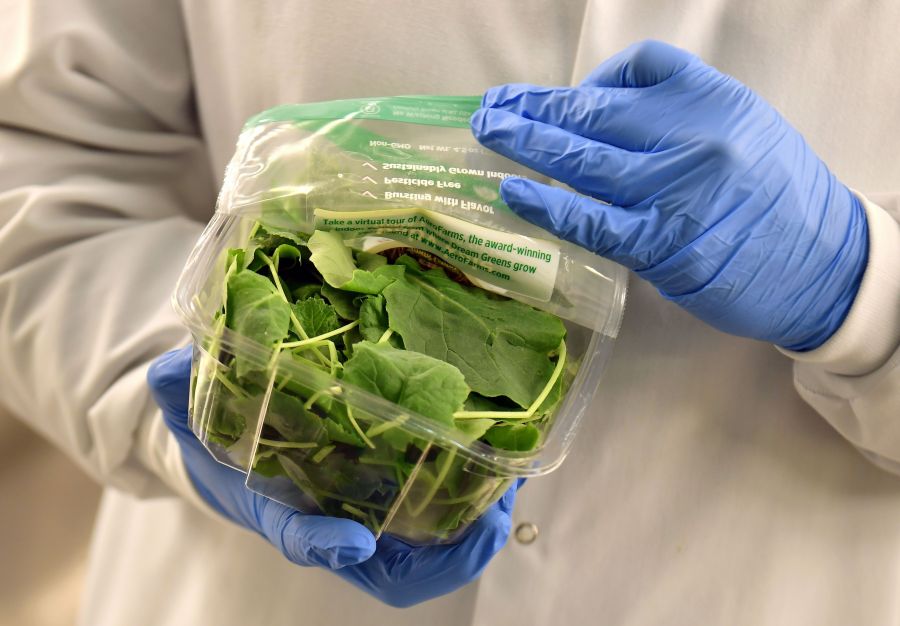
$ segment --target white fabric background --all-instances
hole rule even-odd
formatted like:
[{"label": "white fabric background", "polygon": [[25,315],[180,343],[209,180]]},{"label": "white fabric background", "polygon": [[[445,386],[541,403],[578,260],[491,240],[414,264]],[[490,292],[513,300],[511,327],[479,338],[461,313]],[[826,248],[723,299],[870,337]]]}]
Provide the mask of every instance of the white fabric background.
[{"label": "white fabric background", "polygon": [[[891,624],[900,617],[900,478],[870,464],[839,432],[885,468],[900,462],[900,356],[896,351],[900,197],[900,47],[896,46],[900,6],[887,0],[830,2],[761,0],[605,1],[305,2],[49,0],[6,1],[0,29],[0,354],[0,404],[39,430],[109,488],[101,510],[82,622],[91,626],[130,624],[436,624],[796,625]],[[245,117],[278,103],[401,93],[474,94],[503,81],[569,85],[606,56],[646,36],[685,46],[757,90],[789,119],[844,182],[879,205],[878,266],[865,275],[882,297],[855,304],[856,318],[883,320],[879,331],[842,328],[844,334],[866,338],[797,367],[771,346],[723,335],[695,320],[634,279],[619,343],[590,415],[567,463],[553,475],[530,481],[521,493],[514,519],[538,524],[541,536],[529,547],[511,541],[477,585],[406,612],[384,607],[326,572],[296,568],[254,535],[202,513],[194,504],[176,449],[146,391],[143,374],[150,359],[187,338],[169,306],[169,293],[187,254],[211,211],[222,172]]]}]

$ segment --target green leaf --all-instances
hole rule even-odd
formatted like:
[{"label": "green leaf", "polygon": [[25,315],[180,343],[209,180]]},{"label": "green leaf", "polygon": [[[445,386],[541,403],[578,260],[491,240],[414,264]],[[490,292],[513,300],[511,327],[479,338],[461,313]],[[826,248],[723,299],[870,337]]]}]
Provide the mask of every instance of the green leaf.
[{"label": "green leaf", "polygon": [[[466,502],[454,505],[445,516],[440,519],[435,525],[435,530],[440,531],[447,532],[455,530],[462,524],[468,514],[471,514],[471,503]],[[450,492],[452,497],[456,497],[457,493]]]},{"label": "green leaf", "polygon": [[257,454],[253,468],[254,472],[268,478],[284,474],[283,468],[279,462],[276,450],[266,450]]},{"label": "green leaf", "polygon": [[289,477],[305,492],[319,501],[320,505],[324,504],[322,492],[330,492],[348,499],[365,502],[382,486],[383,478],[377,467],[355,463],[336,453],[331,454],[317,464],[311,460],[312,454],[298,454],[291,451],[279,454],[281,463]]},{"label": "green leaf", "polygon": [[391,447],[393,449],[400,452],[405,452],[410,444],[414,443],[417,438],[400,427],[396,427],[382,433],[378,436],[388,443]]},{"label": "green leaf", "polygon": [[340,327],[335,310],[320,297],[311,297],[293,304],[292,308],[301,325],[309,337],[315,337],[327,333]]},{"label": "green leaf", "polygon": [[363,338],[358,326],[356,326],[343,334],[344,349],[341,351],[344,356],[344,360],[349,359],[352,355],[352,347],[364,339]]},{"label": "green leaf", "polygon": [[281,297],[273,283],[268,279],[254,272],[244,270],[236,273],[229,278],[227,287],[230,306],[229,316],[226,320],[227,326],[238,333],[263,345],[271,345],[285,337],[290,320],[290,307]]},{"label": "green leaf", "polygon": [[538,408],[536,414],[548,414],[553,412],[557,407],[561,401],[568,387],[569,379],[566,375],[566,371],[565,368],[556,380],[551,388],[549,393],[545,399]]},{"label": "green leaf", "polygon": [[306,246],[308,237],[301,232],[297,232],[274,226],[259,224],[254,238],[261,243],[259,244],[265,246],[265,244],[275,238],[285,239],[292,242],[298,246]]},{"label": "green leaf", "polygon": [[[304,204],[305,196],[295,195],[291,196],[285,196],[263,200],[260,207],[262,214],[260,218],[260,225],[266,231],[287,237],[291,235],[302,239],[304,230],[307,226],[306,211]],[[275,173],[267,170],[267,175],[274,177]],[[270,168],[276,164],[270,162]],[[286,171],[283,175],[290,176]],[[289,159],[285,161],[293,161]]]},{"label": "green leaf", "polygon": [[236,271],[244,269],[245,251],[243,248],[233,248],[227,250],[225,267],[231,270],[232,266],[234,266],[234,271]]},{"label": "green leaf", "polygon": [[361,269],[372,272],[378,268],[387,265],[387,258],[379,254],[372,253],[361,251],[357,255],[357,263]]},{"label": "green leaf", "polygon": [[319,508],[323,508],[323,502],[317,491],[317,487],[321,488],[315,481],[311,480],[305,471],[306,467],[302,462],[299,462],[287,454],[275,454],[284,472],[299,489],[313,500]]},{"label": "green leaf", "polygon": [[406,408],[449,425],[453,423],[453,413],[461,409],[470,390],[458,369],[449,364],[423,354],[397,349],[387,344],[375,344],[363,341],[354,346],[353,355],[344,366],[344,380]]},{"label": "green leaf", "polygon": [[350,281],[341,286],[341,289],[366,294],[377,294],[382,292],[384,288],[403,276],[404,271],[404,267],[395,265],[384,265],[371,272],[361,269],[355,270]]},{"label": "green leaf", "polygon": [[215,435],[219,443],[227,447],[234,444],[240,437],[243,433],[246,427],[246,421],[243,414],[234,410],[231,402],[225,402],[216,407],[219,410],[214,410],[206,427],[210,435]]},{"label": "green leaf", "polygon": [[[464,478],[463,468],[466,460],[457,456],[449,461],[450,465],[446,472],[442,487],[446,489],[451,497],[458,497],[460,490],[460,486]],[[444,468],[448,462],[449,451],[442,449],[435,460],[435,466],[438,468]]]},{"label": "green leaf", "polygon": [[[226,319],[226,325],[235,332],[264,346],[270,347],[287,336],[290,322],[290,307],[281,297],[273,283],[264,277],[249,270],[242,270],[230,276],[227,282],[227,293],[228,309]],[[236,359],[237,375],[242,375],[251,368],[246,359]]]},{"label": "green leaf", "polygon": [[514,425],[499,425],[492,428],[485,433],[485,438],[490,445],[496,448],[512,451],[528,451],[534,449],[540,438],[540,431],[532,424],[516,424]]},{"label": "green leaf", "polygon": [[252,420],[251,424],[255,427],[256,421],[259,414],[265,390],[259,387],[247,379],[235,380],[234,370],[225,375],[232,381],[233,386],[240,388],[248,395],[239,397],[233,394],[224,386],[219,387],[219,401],[215,403],[209,420],[205,425],[211,438],[226,447],[230,447],[244,434],[248,427],[247,419]]},{"label": "green leaf", "polygon": [[369,294],[377,294],[403,274],[403,266],[383,265],[371,271],[356,268],[351,250],[344,243],[339,234],[327,231],[315,231],[308,241],[308,246],[311,252],[310,260],[330,286],[347,291]]},{"label": "green leaf", "polygon": [[359,316],[359,304],[356,302],[357,294],[340,290],[327,284],[321,285],[321,293],[335,309],[339,317],[349,320],[356,320]]},{"label": "green leaf", "polygon": [[388,318],[383,297],[382,295],[364,297],[359,310],[359,331],[366,340],[376,343],[388,329]]},{"label": "green leaf", "polygon": [[560,320],[554,316],[513,300],[489,298],[481,289],[463,286],[451,280],[439,268],[423,272],[404,261],[406,273],[383,290],[391,328],[400,334],[406,349],[426,354],[454,365],[461,371],[472,390],[487,397],[507,396],[523,408],[527,408],[545,386],[555,366],[549,355],[557,349],[565,334],[565,328]]},{"label": "green leaf", "polygon": [[350,424],[346,415],[332,415],[323,421],[329,438],[334,441],[362,448],[366,447],[365,443],[354,430]]},{"label": "green leaf", "polygon": [[277,234],[268,231],[260,225],[245,251],[245,257],[248,261],[247,268],[257,272],[266,266],[265,259],[271,259],[277,266],[281,259],[290,260],[290,263],[285,263],[283,267],[291,267],[297,264],[303,256],[303,252],[300,247],[305,245],[305,240],[286,231],[282,234]]},{"label": "green leaf", "polygon": [[382,473],[377,466],[369,466],[352,462],[339,455],[332,454],[327,457],[319,464],[306,467],[307,475],[314,479],[317,486],[331,492],[342,495],[347,498],[363,502],[369,499],[382,484]]},{"label": "green leaf", "polygon": [[291,295],[295,303],[313,297],[319,297],[324,299],[321,292],[321,284],[303,284],[292,288]]},{"label": "green leaf", "polygon": [[335,287],[339,287],[351,279],[353,272],[357,269],[350,249],[344,245],[343,241],[339,234],[333,232],[316,230],[308,242],[308,246],[311,252],[311,261],[317,268],[327,283]]},{"label": "green leaf", "polygon": [[322,419],[310,411],[304,408],[303,403],[296,397],[273,389],[270,398],[265,418],[265,425],[274,428],[285,441],[298,443],[305,442],[317,443],[321,445],[327,443],[329,438]]},{"label": "green leaf", "polygon": [[291,295],[295,302],[316,296],[321,296],[322,285],[318,284],[305,284],[292,288]]},{"label": "green leaf", "polygon": [[281,271],[292,266],[302,258],[301,251],[293,244],[284,243],[277,246],[271,256],[273,262],[277,269]]},{"label": "green leaf", "polygon": [[460,438],[467,444],[475,441],[479,439],[495,424],[495,420],[487,418],[479,419],[464,419],[456,420],[455,425],[455,430],[458,431]]},{"label": "green leaf", "polygon": [[[465,405],[464,410],[469,411],[518,411],[522,409],[519,406],[504,398],[499,399],[487,398],[479,394],[473,392],[467,399]],[[498,400],[506,400],[504,403]]]}]

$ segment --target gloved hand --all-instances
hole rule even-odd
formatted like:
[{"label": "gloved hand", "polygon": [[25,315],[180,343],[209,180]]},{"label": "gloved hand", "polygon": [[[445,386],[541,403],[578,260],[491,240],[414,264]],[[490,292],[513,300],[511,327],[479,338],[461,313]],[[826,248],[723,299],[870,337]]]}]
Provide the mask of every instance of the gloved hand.
[{"label": "gloved hand", "polygon": [[207,451],[188,426],[188,403],[190,379],[191,347],[163,354],[152,364],[148,373],[148,381],[154,398],[161,408],[166,423],[178,440],[186,469],[198,493],[211,507],[230,520],[259,534],[291,561],[302,566],[318,566],[329,569],[387,604],[398,607],[409,606],[453,591],[478,577],[491,558],[503,547],[509,534],[516,486],[512,488],[475,523],[460,543],[444,546],[412,547],[385,534],[377,541],[367,528],[351,520],[304,514],[255,493],[245,486],[245,475],[216,461]]},{"label": "gloved hand", "polygon": [[503,180],[501,197],[516,213],[555,234],[624,265],[655,285],[661,294],[722,331],[775,343],[793,350],[812,350],[826,341],[842,323],[858,290],[868,255],[867,221],[859,200],[828,169],[799,135],[771,106],[738,81],[717,71],[688,52],[651,40],[634,45],[601,64],[577,88],[551,88],[514,84],[489,89],[472,120],[473,133],[483,145],[568,185],[583,195],[518,178]]}]

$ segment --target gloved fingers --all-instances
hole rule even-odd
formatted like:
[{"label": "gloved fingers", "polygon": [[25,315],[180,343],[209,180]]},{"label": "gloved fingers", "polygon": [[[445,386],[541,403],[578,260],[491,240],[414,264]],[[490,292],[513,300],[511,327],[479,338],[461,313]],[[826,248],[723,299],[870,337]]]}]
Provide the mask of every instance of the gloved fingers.
[{"label": "gloved fingers", "polygon": [[602,142],[626,150],[638,152],[649,152],[663,140],[672,124],[662,126],[657,123],[664,106],[655,95],[632,89],[557,88],[543,87],[525,84],[508,84],[491,88],[483,95],[482,108],[503,110],[529,120],[537,121],[561,128],[577,135]]},{"label": "gloved fingers", "polygon": [[162,410],[168,427],[178,434],[191,433],[188,424],[188,409],[191,369],[192,347],[189,345],[182,348],[165,353],[159,357],[153,362],[148,370],[147,379],[153,397]]},{"label": "gloved fingers", "polygon": [[388,535],[381,536],[374,556],[365,562],[338,570],[338,575],[393,607],[407,607],[452,592],[477,578],[494,555],[506,544],[511,528],[511,515],[497,504],[493,505],[469,530],[459,544],[414,547]]},{"label": "gloved fingers", "polygon": [[473,116],[471,121],[474,135],[483,145],[526,166],[571,186],[580,192],[619,204],[630,205],[638,202],[651,193],[657,179],[661,180],[652,161],[642,155],[600,142],[594,141],[541,122],[529,120],[512,113],[497,109],[479,109]]},{"label": "gloved fingers", "polygon": [[503,199],[515,213],[559,237],[633,269],[638,269],[650,265],[649,251],[642,250],[641,240],[649,221],[643,210],[628,210],[615,205],[606,205],[563,189],[520,178],[508,178],[502,182],[500,190]]},{"label": "gloved fingers", "polygon": [[490,561],[505,545],[511,530],[512,520],[510,510],[515,491],[507,501],[508,509],[498,502],[491,506],[472,526],[458,543],[407,549],[412,550],[410,554],[410,565],[421,571],[427,572],[434,571],[437,575],[442,570],[444,576],[459,582],[459,587],[477,578]]},{"label": "gloved fingers", "polygon": [[613,87],[642,88],[660,84],[693,64],[702,63],[696,56],[684,50],[659,41],[645,40],[631,45],[603,62],[588,75],[579,85],[591,87]]},{"label": "gloved fingers", "polygon": [[266,538],[292,562],[302,566],[318,566],[330,569],[337,569],[367,561],[375,552],[376,546],[375,539],[371,532],[359,523],[348,519],[303,514],[291,508],[248,491],[249,495],[261,499],[257,502],[261,509],[259,524]]}]

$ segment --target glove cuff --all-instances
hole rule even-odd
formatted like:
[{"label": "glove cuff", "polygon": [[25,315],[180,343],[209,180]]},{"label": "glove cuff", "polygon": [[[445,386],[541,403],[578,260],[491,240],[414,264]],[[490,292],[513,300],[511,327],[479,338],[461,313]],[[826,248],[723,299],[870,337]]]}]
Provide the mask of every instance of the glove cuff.
[{"label": "glove cuff", "polygon": [[843,323],[830,339],[813,351],[801,352],[778,348],[783,353],[800,362],[818,364],[833,373],[847,375],[861,375],[873,371],[887,360],[900,343],[900,224],[885,210],[854,191],[865,211],[868,224],[869,247],[868,262],[856,297]]}]

